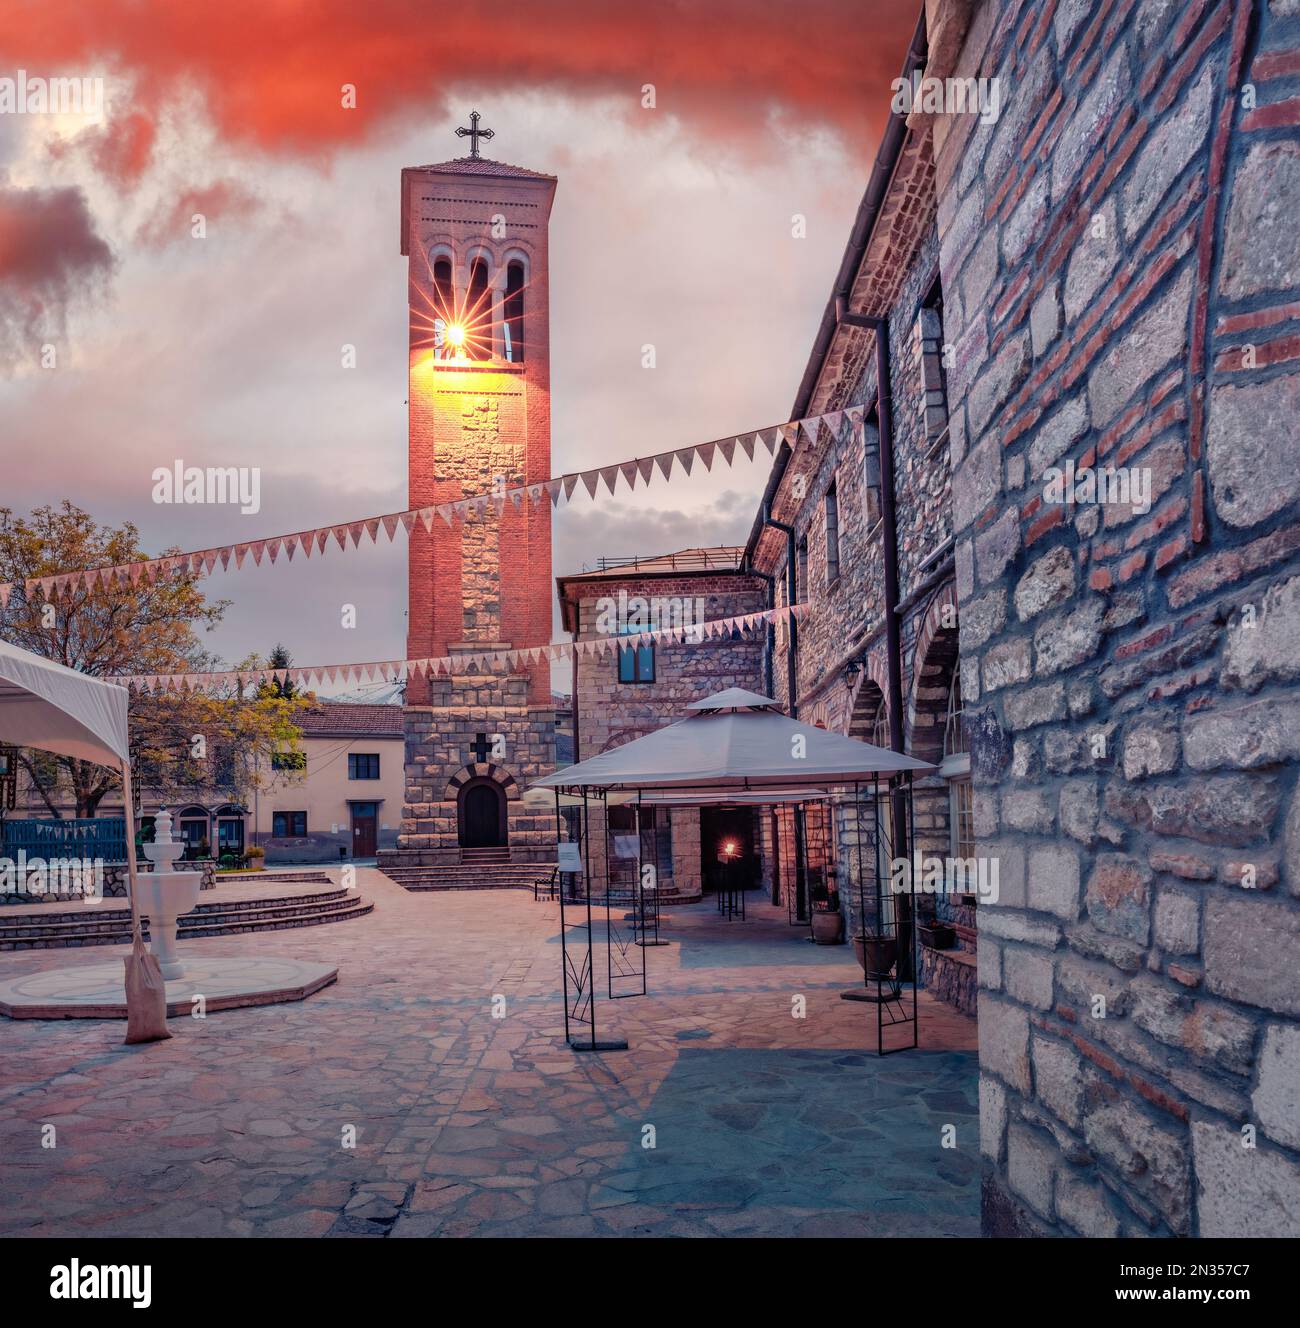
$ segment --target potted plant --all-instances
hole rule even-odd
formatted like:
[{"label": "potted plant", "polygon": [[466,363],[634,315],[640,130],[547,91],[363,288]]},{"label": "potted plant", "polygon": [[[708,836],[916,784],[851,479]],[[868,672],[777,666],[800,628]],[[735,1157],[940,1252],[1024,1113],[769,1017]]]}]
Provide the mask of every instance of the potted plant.
[{"label": "potted plant", "polygon": [[858,933],[852,938],[856,958],[869,979],[883,980],[888,978],[897,958],[898,943],[895,937],[876,934]]},{"label": "potted plant", "polygon": [[812,905],[811,918],[813,938],[816,943],[825,945],[841,943],[843,938],[843,917],[840,911],[838,891],[829,888],[824,881],[819,879],[812,884],[810,895]]},{"label": "potted plant", "polygon": [[265,849],[259,845],[253,845],[247,850],[246,857],[249,869],[254,870],[263,870],[265,855]]},{"label": "potted plant", "polygon": [[936,918],[932,918],[919,923],[918,928],[922,944],[930,949],[941,950],[952,948],[956,940],[956,933],[954,928]]}]

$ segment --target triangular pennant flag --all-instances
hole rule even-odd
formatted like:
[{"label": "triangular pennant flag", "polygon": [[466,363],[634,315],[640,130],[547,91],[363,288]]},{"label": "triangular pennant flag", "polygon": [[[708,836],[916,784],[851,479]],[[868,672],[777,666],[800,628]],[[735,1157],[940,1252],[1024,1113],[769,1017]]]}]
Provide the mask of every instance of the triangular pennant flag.
[{"label": "triangular pennant flag", "polygon": [[653,459],[658,466],[665,480],[671,480],[672,465],[674,453],[669,452],[656,455]]},{"label": "triangular pennant flag", "polygon": [[409,534],[413,528],[416,520],[417,519],[414,512],[408,510],[400,515],[400,521],[405,531]]},{"label": "triangular pennant flag", "polygon": [[562,481],[555,479],[547,481],[544,487],[548,494],[553,507],[558,505],[559,498],[562,488]]},{"label": "triangular pennant flag", "polygon": [[262,557],[266,549],[266,541],[256,541],[251,544],[251,551],[254,559],[255,565],[260,566]]},{"label": "triangular pennant flag", "polygon": [[604,482],[610,494],[613,495],[615,491],[616,482],[621,469],[618,465],[603,467],[599,472],[601,480]]},{"label": "triangular pennant flag", "polygon": [[723,440],[718,443],[718,449],[721,453],[723,459],[727,466],[732,466],[737,439],[732,438]]},{"label": "triangular pennant flag", "polygon": [[717,443],[711,442],[703,444],[697,446],[697,452],[707,471],[711,471],[712,463]]},{"label": "triangular pennant flag", "polygon": [[843,427],[845,411],[841,410],[836,410],[823,415],[823,420],[831,432],[833,437],[838,441]]},{"label": "triangular pennant flag", "polygon": [[763,440],[764,445],[766,446],[770,454],[775,455],[778,439],[778,431],[770,431],[768,435]]},{"label": "triangular pennant flag", "polygon": [[581,479],[591,498],[595,498],[597,484],[599,472],[595,470],[581,472]]},{"label": "triangular pennant flag", "polygon": [[573,492],[580,477],[576,474],[570,474],[563,477],[562,481],[564,494],[566,501],[571,501]]},{"label": "triangular pennant flag", "polygon": [[234,557],[237,570],[242,569],[249,550],[247,544],[239,544],[234,547]]},{"label": "triangular pennant flag", "polygon": [[689,447],[687,448],[679,449],[675,454],[678,459],[681,463],[687,475],[691,474],[692,467],[695,456],[695,447]]},{"label": "triangular pennant flag", "polygon": [[272,564],[274,564],[280,551],[281,545],[281,540],[277,538],[266,542],[266,551]]},{"label": "triangular pennant flag", "polygon": [[637,463],[634,461],[622,463],[619,467],[619,473],[623,478],[630,490],[635,488],[637,473]]},{"label": "triangular pennant flag", "polygon": [[394,514],[383,516],[382,521],[383,527],[390,542],[394,540],[396,536],[396,532],[399,522],[400,517]]},{"label": "triangular pennant flag", "polygon": [[634,462],[642,482],[648,485],[652,478],[654,467],[654,458],[646,458],[644,459],[639,459]]}]

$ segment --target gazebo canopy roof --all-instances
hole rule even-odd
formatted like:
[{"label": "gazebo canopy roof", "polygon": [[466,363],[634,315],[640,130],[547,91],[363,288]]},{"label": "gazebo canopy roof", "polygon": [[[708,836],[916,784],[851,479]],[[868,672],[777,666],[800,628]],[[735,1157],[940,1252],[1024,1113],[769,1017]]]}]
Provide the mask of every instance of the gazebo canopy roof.
[{"label": "gazebo canopy roof", "polygon": [[701,794],[716,791],[721,801],[738,790],[790,790],[796,786],[844,785],[907,771],[927,771],[935,768],[927,763],[789,718],[770,708],[776,702],[741,689],[728,689],[693,705],[691,717],[532,782],[534,788],[691,789]]},{"label": "gazebo canopy roof", "polygon": [[724,690],[690,704],[687,708],[696,711],[724,711],[724,710],[777,708],[778,704],[773,698],[763,696],[739,687],[732,687]]},{"label": "gazebo canopy roof", "polygon": [[128,734],[128,691],[124,688],[89,676],[0,641],[0,741],[40,749],[117,768],[129,759]]}]

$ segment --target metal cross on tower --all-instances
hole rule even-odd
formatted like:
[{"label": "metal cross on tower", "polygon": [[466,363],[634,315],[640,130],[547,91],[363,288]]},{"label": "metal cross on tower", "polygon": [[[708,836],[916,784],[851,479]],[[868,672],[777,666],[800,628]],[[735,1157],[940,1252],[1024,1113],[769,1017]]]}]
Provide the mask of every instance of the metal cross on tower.
[{"label": "metal cross on tower", "polygon": [[479,129],[480,114],[476,111],[472,111],[470,117],[470,128],[458,127],[455,132],[458,137],[469,137],[471,140],[470,157],[476,159],[480,157],[479,146],[479,139],[489,140],[494,137],[494,131],[490,129]]}]

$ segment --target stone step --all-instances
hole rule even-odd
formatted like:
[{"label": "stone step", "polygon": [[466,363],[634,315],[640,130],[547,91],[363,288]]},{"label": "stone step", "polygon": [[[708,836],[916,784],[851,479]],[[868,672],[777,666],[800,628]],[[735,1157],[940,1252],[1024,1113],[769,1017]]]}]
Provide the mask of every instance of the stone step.
[{"label": "stone step", "polygon": [[[336,892],[344,897],[302,902],[292,901],[258,908],[268,901],[239,901],[246,906],[224,912],[184,915],[178,921],[178,936],[182,939],[321,925],[367,915],[374,909],[373,902],[347,892]],[[89,946],[129,943],[131,935],[129,910],[115,911],[110,916],[83,914],[73,922],[28,921],[28,925],[18,927],[16,919],[0,927],[0,950]],[[147,919],[142,926],[146,939],[150,935]]]},{"label": "stone step", "polygon": [[[79,925],[87,921],[117,921],[130,919],[130,906],[120,903],[85,905],[72,909],[61,909],[54,905],[43,906],[40,911],[30,910],[11,915],[0,909],[0,930],[16,926],[35,924],[44,925],[67,922]],[[327,890],[295,894],[237,899],[203,899],[185,918],[216,913],[231,913],[280,906],[292,906],[345,900],[356,895],[341,887],[333,887]]]},{"label": "stone step", "polygon": [[[358,897],[345,891],[336,891],[325,895],[279,900],[251,900],[234,902],[228,907],[208,905],[191,911],[177,919],[180,931],[227,926],[236,927],[244,923],[272,916],[308,916],[313,913],[331,911],[348,905]],[[79,912],[62,912],[48,916],[36,912],[9,919],[0,919],[0,935],[58,934],[64,931],[130,928],[130,909],[103,910],[96,907],[89,907]]]},{"label": "stone step", "polygon": [[272,869],[264,871],[245,871],[221,874],[218,878],[219,883],[228,883],[251,884],[264,883],[271,885],[282,883],[332,883],[331,878],[324,870],[316,869],[286,870]]}]

